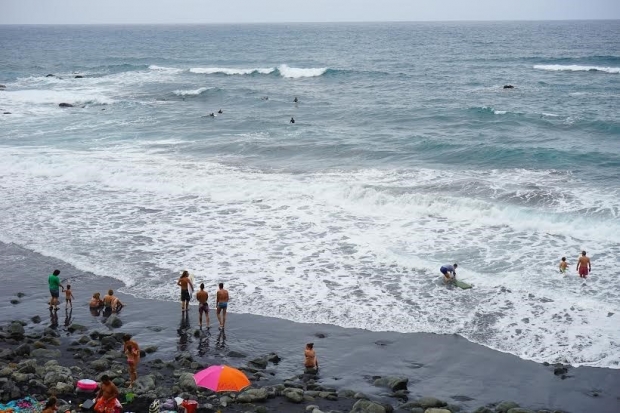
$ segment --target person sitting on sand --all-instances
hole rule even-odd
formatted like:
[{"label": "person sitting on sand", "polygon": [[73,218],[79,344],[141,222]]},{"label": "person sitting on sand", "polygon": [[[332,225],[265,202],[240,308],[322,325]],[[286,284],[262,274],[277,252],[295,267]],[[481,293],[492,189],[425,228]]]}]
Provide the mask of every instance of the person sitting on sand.
[{"label": "person sitting on sand", "polygon": [[227,309],[227,305],[229,300],[229,295],[228,291],[224,288],[224,284],[219,282],[219,289],[216,294],[216,314],[220,325],[218,329],[223,330],[225,327]]},{"label": "person sitting on sand", "polygon": [[95,412],[100,413],[115,413],[122,410],[117,410],[121,405],[117,398],[119,396],[119,392],[114,383],[112,383],[108,375],[102,375],[101,380],[100,389],[97,395],[97,400],[94,407]]},{"label": "person sitting on sand", "polygon": [[194,289],[193,285],[189,277],[189,272],[185,270],[182,274],[177,283],[177,285],[181,287],[181,293],[182,311],[188,311],[189,302],[191,299],[191,295],[189,289],[190,287],[192,294]]},{"label": "person sitting on sand", "polygon": [[315,350],[313,349],[314,343],[306,343],[306,347],[304,352],[305,360],[304,364],[306,371],[312,371],[316,372],[319,368],[318,360],[316,356]]},{"label": "person sitting on sand", "polygon": [[452,282],[456,281],[456,268],[459,266],[456,263],[452,265],[445,265],[441,266],[440,271],[443,274],[444,278],[444,282],[449,283],[447,282]]},{"label": "person sitting on sand", "polygon": [[42,412],[43,413],[53,413],[57,412],[58,409],[57,404],[57,399],[54,397],[49,398],[46,403]]},{"label": "person sitting on sand", "polygon": [[208,297],[208,293],[204,289],[204,283],[200,283],[200,291],[196,293],[196,298],[199,303],[199,308],[198,306],[199,314],[199,323],[201,329],[202,327],[202,323],[203,313],[207,314],[206,315],[206,327],[209,328],[210,322],[209,314]]},{"label": "person sitting on sand", "polygon": [[568,264],[566,261],[566,257],[562,257],[561,260],[561,262],[559,264],[559,271],[564,274],[566,272],[568,265]]},{"label": "person sitting on sand", "polygon": [[588,275],[591,271],[591,265],[590,258],[586,256],[586,251],[582,251],[582,256],[578,258],[577,268],[576,268],[579,274],[580,278],[587,278]]},{"label": "person sitting on sand", "polygon": [[104,310],[108,311],[109,312],[118,312],[124,305],[118,298],[113,295],[113,290],[109,289],[111,290],[108,290],[108,295],[106,295],[103,299]]}]

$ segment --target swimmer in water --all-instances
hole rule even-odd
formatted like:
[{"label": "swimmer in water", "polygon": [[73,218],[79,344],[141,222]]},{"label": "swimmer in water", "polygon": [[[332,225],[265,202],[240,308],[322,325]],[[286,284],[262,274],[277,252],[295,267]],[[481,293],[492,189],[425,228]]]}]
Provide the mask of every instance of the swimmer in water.
[{"label": "swimmer in water", "polygon": [[561,260],[561,262],[559,264],[559,269],[560,273],[564,274],[566,272],[568,265],[568,264],[566,261],[566,257],[562,257]]},{"label": "swimmer in water", "polygon": [[292,124],[296,123],[295,122],[295,120],[292,116],[289,122]]}]

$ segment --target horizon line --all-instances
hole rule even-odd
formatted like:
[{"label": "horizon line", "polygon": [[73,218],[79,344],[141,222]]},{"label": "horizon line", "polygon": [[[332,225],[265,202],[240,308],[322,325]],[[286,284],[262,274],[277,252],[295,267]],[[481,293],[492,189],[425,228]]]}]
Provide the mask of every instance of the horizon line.
[{"label": "horizon line", "polygon": [[86,23],[0,23],[0,26],[92,26],[147,25],[155,26],[160,25],[247,25],[272,24],[280,24],[284,25],[291,24],[358,24],[381,23],[395,23],[399,24],[406,23],[481,23],[504,22],[545,22],[608,21],[620,21],[620,18],[592,18],[590,19],[505,19],[499,20],[495,19],[467,20],[373,20],[327,21],[268,21],[246,22],[146,22]]}]

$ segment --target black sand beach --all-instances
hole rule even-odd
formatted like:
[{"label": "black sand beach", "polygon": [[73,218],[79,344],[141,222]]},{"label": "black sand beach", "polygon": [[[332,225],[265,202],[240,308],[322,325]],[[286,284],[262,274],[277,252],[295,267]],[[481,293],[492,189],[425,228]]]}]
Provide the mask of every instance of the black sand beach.
[{"label": "black sand beach", "polygon": [[[395,398],[390,390],[372,385],[375,376],[400,376],[408,378],[409,401],[424,396],[436,397],[465,411],[473,411],[482,406],[509,400],[534,411],[545,409],[577,413],[585,412],[616,413],[620,411],[620,370],[570,366],[565,374],[554,374],[554,367],[527,361],[471,343],[459,336],[372,332],[325,325],[296,323],[278,319],[235,313],[234,286],[231,286],[231,309],[225,336],[218,333],[216,315],[211,311],[211,330],[199,333],[196,301],[190,310],[189,326],[181,321],[180,303],[143,299],[123,294],[120,281],[82,272],[59,260],[38,254],[17,246],[0,243],[0,258],[3,285],[0,303],[0,326],[15,320],[26,321],[25,333],[43,330],[49,323],[47,276],[55,267],[62,271],[61,278],[69,278],[76,298],[72,313],[72,319],[65,323],[65,303],[58,312],[58,330],[62,340],[73,341],[81,334],[70,334],[64,324],[78,323],[93,331],[108,331],[101,318],[91,316],[87,302],[95,291],[105,293],[110,287],[126,305],[119,315],[123,325],[113,331],[130,332],[142,347],[157,346],[157,351],[145,357],[139,369],[140,376],[148,374],[148,360],[158,358],[165,362],[173,360],[182,352],[189,352],[195,361],[202,365],[229,364],[238,367],[247,365],[249,360],[275,352],[282,360],[277,364],[269,364],[259,386],[276,384],[302,373],[303,350],[306,342],[314,342],[321,367],[317,382],[324,387],[338,390],[349,389],[364,393],[374,400],[398,407],[404,404],[404,399]],[[283,402],[269,405],[269,411],[305,411],[301,406]],[[330,408],[348,412],[355,399],[337,401]],[[63,342],[61,362],[71,362]],[[30,322],[31,317],[39,315],[42,320],[40,324]],[[216,286],[207,286],[212,295]],[[6,343],[0,342],[0,348],[7,348]],[[16,297],[19,292],[26,294],[21,298]]]}]

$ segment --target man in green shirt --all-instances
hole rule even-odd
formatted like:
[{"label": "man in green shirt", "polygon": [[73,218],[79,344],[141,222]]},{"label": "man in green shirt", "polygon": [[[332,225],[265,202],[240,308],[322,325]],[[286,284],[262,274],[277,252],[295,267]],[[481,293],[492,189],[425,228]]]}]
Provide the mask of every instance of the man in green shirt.
[{"label": "man in green shirt", "polygon": [[58,310],[60,289],[64,291],[64,287],[61,284],[59,277],[60,271],[56,269],[48,278],[48,283],[51,296],[50,305],[50,311],[53,305],[55,310]]}]

